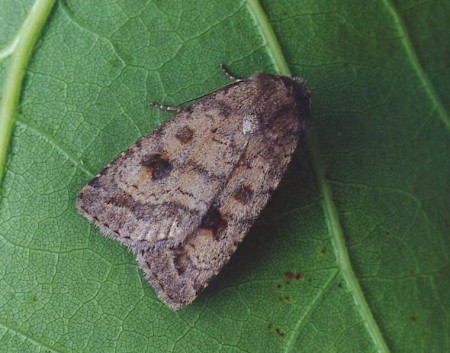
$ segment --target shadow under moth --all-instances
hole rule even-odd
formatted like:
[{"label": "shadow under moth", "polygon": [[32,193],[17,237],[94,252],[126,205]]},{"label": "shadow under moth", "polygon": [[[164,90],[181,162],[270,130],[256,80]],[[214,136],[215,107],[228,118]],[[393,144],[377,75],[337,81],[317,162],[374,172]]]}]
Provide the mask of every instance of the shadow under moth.
[{"label": "shadow under moth", "polygon": [[191,303],[229,260],[270,198],[285,172],[300,139],[304,137],[310,123],[310,92],[303,78],[257,73],[248,79],[238,80],[224,71],[234,82],[212,93],[186,109],[177,109],[177,115],[120,155],[83,188],[77,199],[77,207],[80,213],[99,227],[102,232],[123,244],[137,254],[138,263],[161,300],[173,309],[180,309]]}]

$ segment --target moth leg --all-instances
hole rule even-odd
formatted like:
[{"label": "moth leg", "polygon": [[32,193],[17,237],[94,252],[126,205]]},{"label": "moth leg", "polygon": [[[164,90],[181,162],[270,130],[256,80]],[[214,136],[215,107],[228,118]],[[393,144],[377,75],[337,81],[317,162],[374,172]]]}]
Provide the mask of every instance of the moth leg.
[{"label": "moth leg", "polygon": [[153,102],[148,103],[153,107],[161,110],[177,112],[178,113],[184,112],[186,109],[183,108],[178,106],[173,106],[165,105]]},{"label": "moth leg", "polygon": [[227,78],[228,78],[232,81],[237,82],[242,81],[242,79],[240,79],[232,75],[227,69],[224,65],[225,64],[220,64],[220,67],[223,72]]}]

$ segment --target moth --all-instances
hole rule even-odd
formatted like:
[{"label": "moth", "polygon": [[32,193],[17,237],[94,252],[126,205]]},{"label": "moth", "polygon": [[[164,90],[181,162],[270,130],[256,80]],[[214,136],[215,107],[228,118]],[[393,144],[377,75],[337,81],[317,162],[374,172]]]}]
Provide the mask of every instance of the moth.
[{"label": "moth", "polygon": [[173,309],[180,309],[191,303],[219,272],[235,251],[277,187],[291,160],[299,140],[303,140],[310,123],[310,92],[303,78],[260,73],[256,73],[248,79],[236,79],[224,71],[234,81],[185,109],[179,109],[176,116],[121,154],[82,189],[77,200],[77,207],[80,213],[100,228],[102,232],[124,245],[137,254],[137,262],[161,300]]}]

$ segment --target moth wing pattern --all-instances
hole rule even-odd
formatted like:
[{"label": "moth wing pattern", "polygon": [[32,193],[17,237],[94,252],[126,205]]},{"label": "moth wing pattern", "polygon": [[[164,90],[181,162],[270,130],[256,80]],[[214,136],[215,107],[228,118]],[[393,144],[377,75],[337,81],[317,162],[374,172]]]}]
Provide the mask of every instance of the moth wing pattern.
[{"label": "moth wing pattern", "polygon": [[178,187],[178,183],[183,183],[189,178],[192,167],[187,165],[190,157],[196,153],[188,145],[204,145],[211,129],[218,125],[218,112],[211,111],[211,119],[206,120],[200,116],[193,116],[188,112],[182,112],[173,119],[168,121],[148,136],[142,139],[129,149],[125,151],[96,176],[80,193],[76,204],[80,213],[99,226],[102,232],[132,248],[142,243],[173,239],[178,240],[174,225],[186,228],[189,223],[195,224],[197,205],[186,203],[192,198],[189,190],[181,191]]},{"label": "moth wing pattern", "polygon": [[173,309],[179,309],[191,303],[228,261],[268,201],[281,179],[291,159],[301,134],[309,126],[309,92],[303,80],[284,76],[257,73],[249,79],[237,82],[219,90],[192,106],[190,110],[179,114],[126,151],[90,182],[81,192],[78,201],[78,209],[105,233],[137,252],[139,264],[161,299]]}]

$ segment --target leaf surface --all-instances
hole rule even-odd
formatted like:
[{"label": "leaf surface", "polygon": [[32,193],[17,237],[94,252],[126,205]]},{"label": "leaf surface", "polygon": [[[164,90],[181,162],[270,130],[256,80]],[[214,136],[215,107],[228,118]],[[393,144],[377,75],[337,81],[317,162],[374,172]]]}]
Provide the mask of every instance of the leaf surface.
[{"label": "leaf surface", "polygon": [[[60,1],[4,1],[0,1],[0,76],[2,87],[0,122],[0,276],[0,345],[5,352],[444,352],[449,350],[450,266],[450,188],[449,49],[450,6],[442,1],[329,2],[325,1],[169,1]],[[174,312],[161,304],[139,271],[133,255],[117,243],[103,236],[75,212],[75,197],[84,184],[123,150],[170,118],[170,114],[148,108],[148,101],[176,104],[212,91],[228,83],[218,67],[223,62],[239,77],[248,77],[258,70],[306,77],[313,92],[313,126],[307,145],[302,148],[272,200],[228,266],[197,301],[183,311]]]}]

